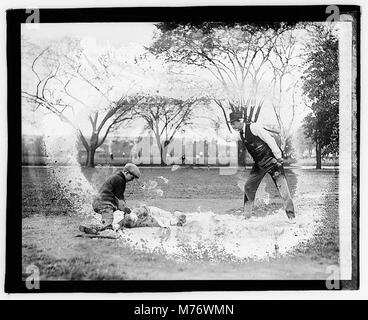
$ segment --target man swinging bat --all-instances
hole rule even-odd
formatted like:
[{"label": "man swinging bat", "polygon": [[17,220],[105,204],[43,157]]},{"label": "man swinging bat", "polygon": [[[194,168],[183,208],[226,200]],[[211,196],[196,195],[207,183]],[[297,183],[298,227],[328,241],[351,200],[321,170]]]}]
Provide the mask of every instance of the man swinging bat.
[{"label": "man swinging bat", "polygon": [[251,119],[243,116],[242,112],[232,112],[230,115],[230,123],[233,129],[239,131],[241,140],[253,159],[254,163],[249,176],[245,184],[244,191],[244,212],[245,218],[251,218],[256,192],[265,174],[270,174],[284,202],[284,206],[288,219],[294,222],[295,216],[294,207],[284,172],[282,154],[274,139],[269,132],[256,122],[251,122]]}]

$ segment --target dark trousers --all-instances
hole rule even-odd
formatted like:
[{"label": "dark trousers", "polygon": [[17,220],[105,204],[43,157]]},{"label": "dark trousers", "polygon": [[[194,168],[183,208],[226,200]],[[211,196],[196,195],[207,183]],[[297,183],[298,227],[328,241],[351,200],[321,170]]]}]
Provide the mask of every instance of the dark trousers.
[{"label": "dark trousers", "polygon": [[103,226],[107,226],[111,225],[113,221],[114,213],[117,209],[115,205],[108,201],[101,200],[99,197],[95,197],[93,201],[92,206],[95,212],[101,215],[102,220],[101,221]]},{"label": "dark trousers", "polygon": [[275,165],[270,168],[261,168],[258,164],[254,164],[245,185],[244,190],[244,206],[247,210],[251,212],[252,211],[256,193],[259,186],[266,173],[270,174],[280,195],[284,202],[284,207],[288,217],[294,217],[295,215],[294,207],[286,179],[284,169],[282,165]]}]

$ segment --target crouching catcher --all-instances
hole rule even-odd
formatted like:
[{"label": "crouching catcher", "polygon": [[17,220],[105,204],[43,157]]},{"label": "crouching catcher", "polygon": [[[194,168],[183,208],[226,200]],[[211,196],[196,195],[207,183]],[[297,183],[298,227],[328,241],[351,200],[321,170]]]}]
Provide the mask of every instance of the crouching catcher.
[{"label": "crouching catcher", "polygon": [[121,171],[119,171],[108,178],[101,187],[98,194],[94,199],[92,204],[93,210],[101,216],[101,223],[97,225],[86,226],[80,225],[79,230],[86,233],[94,234],[107,229],[112,229],[112,227],[114,216],[114,212],[119,210],[129,214],[131,210],[126,205],[124,195],[126,184],[127,183],[135,179],[139,179],[140,175],[140,171],[138,167],[132,163],[128,163]]}]

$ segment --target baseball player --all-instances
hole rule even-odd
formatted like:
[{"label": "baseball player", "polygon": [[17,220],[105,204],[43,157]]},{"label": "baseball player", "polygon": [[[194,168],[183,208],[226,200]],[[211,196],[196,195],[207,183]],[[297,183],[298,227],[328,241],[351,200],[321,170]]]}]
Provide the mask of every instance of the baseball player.
[{"label": "baseball player", "polygon": [[277,145],[275,140],[266,129],[257,123],[249,121],[251,119],[244,119],[242,112],[232,112],[230,115],[230,123],[234,130],[239,131],[242,142],[254,160],[254,164],[251,171],[244,188],[244,212],[245,218],[251,217],[256,193],[258,187],[266,173],[270,174],[284,202],[284,207],[288,218],[293,221],[295,218],[294,206],[287,183],[284,171],[283,164],[282,154],[280,149]]},{"label": "baseball player", "polygon": [[131,163],[127,163],[123,169],[110,176],[102,185],[97,196],[93,200],[92,206],[95,212],[101,215],[101,224],[97,226],[80,226],[79,230],[86,233],[94,234],[107,229],[112,229],[112,225],[115,211],[120,210],[130,214],[130,210],[126,205],[124,195],[126,184],[129,182],[139,178],[141,174],[139,168],[135,165]]},{"label": "baseball player", "polygon": [[135,208],[129,213],[124,212],[120,211],[116,211],[114,215],[113,229],[116,230],[123,228],[148,227],[161,227],[166,228],[172,226],[183,226],[186,222],[186,215],[179,211],[175,211],[174,213],[152,206],[148,206],[142,205],[142,206]]}]

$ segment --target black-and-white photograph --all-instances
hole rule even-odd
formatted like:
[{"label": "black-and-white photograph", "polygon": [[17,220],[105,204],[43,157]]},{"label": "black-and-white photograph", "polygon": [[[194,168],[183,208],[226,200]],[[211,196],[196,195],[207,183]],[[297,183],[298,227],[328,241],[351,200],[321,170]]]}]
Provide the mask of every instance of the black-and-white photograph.
[{"label": "black-and-white photograph", "polygon": [[[173,9],[177,18],[160,20],[153,14],[150,22],[147,10],[143,19],[132,20],[112,21],[106,15],[106,21],[50,21],[43,10],[27,10],[20,26],[20,94],[21,161],[19,169],[21,178],[21,278],[26,290],[41,288],[45,282],[59,280],[73,281],[182,280],[316,280],[326,289],[356,289],[358,285],[358,160],[359,92],[358,27],[359,7],[320,6],[325,19],[301,19],[267,20],[257,11],[257,19],[244,13],[239,20],[235,12],[251,10],[246,7],[224,7],[234,13],[233,19],[179,17],[180,8]],[[68,15],[61,9],[53,9],[53,14]],[[267,18],[274,8],[264,8]]]}]

